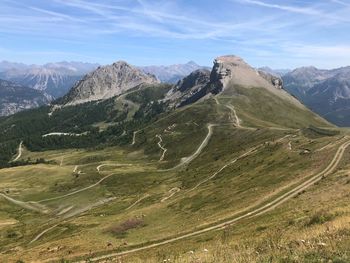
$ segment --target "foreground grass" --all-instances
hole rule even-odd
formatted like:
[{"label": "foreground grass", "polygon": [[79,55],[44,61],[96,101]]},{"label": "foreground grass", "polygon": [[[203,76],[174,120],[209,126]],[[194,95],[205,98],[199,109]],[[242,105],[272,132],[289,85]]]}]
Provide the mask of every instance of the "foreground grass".
[{"label": "foreground grass", "polygon": [[[40,214],[16,206],[1,199],[0,222],[13,222],[0,226],[0,258],[8,262],[18,260],[41,262],[49,258],[53,259],[90,257],[110,251],[119,251],[190,232],[230,217],[262,202],[266,202],[324,168],[332,158],[346,131],[334,136],[310,136],[302,131],[287,128],[279,130],[268,127],[255,129],[236,129],[229,120],[230,111],[222,105],[217,105],[213,99],[205,103],[182,109],[173,116],[162,118],[138,134],[136,144],[121,148],[116,148],[35,152],[24,152],[23,158],[44,158],[57,164],[44,164],[0,170],[0,189],[8,191],[8,195],[22,201],[36,201],[45,206],[50,213]],[[344,205],[344,213],[339,214],[329,206],[330,213],[317,210],[323,205],[318,197],[320,193],[307,192],[268,214],[252,219],[247,219],[236,225],[137,254],[120,259],[126,262],[157,262],[169,259],[179,262],[208,262],[229,262],[280,261],[288,256],[287,251],[294,249],[301,259],[307,260],[307,253],[316,253],[316,245],[311,245],[309,250],[302,250],[302,246],[291,246],[300,239],[309,237],[310,244],[316,244],[318,235],[311,235],[313,229],[339,220],[339,231],[345,227],[340,222],[345,221],[348,207]],[[187,166],[174,170],[167,170],[194,152],[206,136],[208,123],[216,123],[213,134],[205,150]],[[326,178],[317,189],[329,198],[325,200],[339,210],[348,199],[345,194],[336,199]],[[156,134],[161,134],[167,151],[164,161],[159,162],[160,151]],[[92,188],[70,195],[75,192],[95,184],[106,176],[110,177]],[[242,158],[236,159],[253,147],[258,147],[256,152]],[[40,239],[31,243],[35,236],[49,229]],[[265,125],[273,123],[269,116],[262,117]],[[170,195],[172,189],[180,189],[164,202],[160,200]],[[295,126],[310,120],[306,118],[291,124]],[[340,166],[345,172],[348,168],[345,160]],[[102,164],[110,164],[99,171],[97,167]],[[242,120],[249,123],[242,113]],[[344,185],[342,192],[349,185]],[[323,121],[315,120],[316,124]],[[218,174],[212,177],[219,170]]]}]

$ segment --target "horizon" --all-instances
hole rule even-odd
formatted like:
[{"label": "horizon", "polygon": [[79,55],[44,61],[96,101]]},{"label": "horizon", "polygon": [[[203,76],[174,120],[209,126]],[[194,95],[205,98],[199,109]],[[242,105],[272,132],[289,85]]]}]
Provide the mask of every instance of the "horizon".
[{"label": "horizon", "polygon": [[343,0],[326,0],[315,3],[311,1],[286,1],[282,4],[275,0],[226,0],[218,4],[208,0],[199,1],[163,1],[159,3],[152,0],[120,1],[103,0],[96,3],[86,0],[73,0],[69,1],[55,0],[49,2],[41,0],[17,1],[5,0],[0,3],[1,25],[0,60],[4,60],[19,63],[42,65],[59,61],[71,61],[93,63],[104,65],[123,60],[138,66],[184,64],[191,60],[202,66],[211,66],[214,58],[226,54],[236,54],[255,67],[267,66],[273,69],[291,69],[308,66],[314,66],[321,69],[330,69],[348,66],[350,59],[350,36],[344,33],[350,30],[350,18],[346,18],[350,10],[350,2]]}]

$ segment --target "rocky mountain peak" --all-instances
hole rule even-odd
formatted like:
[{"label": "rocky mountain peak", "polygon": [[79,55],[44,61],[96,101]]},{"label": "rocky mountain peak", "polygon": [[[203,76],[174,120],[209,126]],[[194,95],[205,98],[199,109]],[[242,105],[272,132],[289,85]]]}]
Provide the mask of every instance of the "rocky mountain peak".
[{"label": "rocky mountain peak", "polygon": [[215,93],[219,92],[224,89],[225,89],[228,84],[231,83],[238,85],[253,87],[266,87],[272,84],[264,78],[252,67],[241,58],[237,56],[233,55],[228,55],[226,56],[220,56],[214,60],[214,65],[212,70],[210,79],[212,84],[214,85],[216,89]]},{"label": "rocky mountain peak", "polygon": [[64,104],[72,105],[92,101],[104,99],[119,95],[143,83],[150,84],[159,83],[158,79],[154,76],[143,72],[124,61],[119,61],[109,65],[97,68],[96,70],[88,74],[71,89],[71,90],[63,99]]}]

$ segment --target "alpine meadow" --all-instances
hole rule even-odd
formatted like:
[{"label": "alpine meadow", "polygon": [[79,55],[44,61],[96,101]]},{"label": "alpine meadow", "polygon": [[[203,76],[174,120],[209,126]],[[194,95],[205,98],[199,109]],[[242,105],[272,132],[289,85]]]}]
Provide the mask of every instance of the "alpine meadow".
[{"label": "alpine meadow", "polygon": [[[350,122],[350,67],[343,64],[350,61],[349,19],[350,1],[277,1],[273,0],[167,1],[140,0],[136,1],[43,0],[15,1],[0,1],[0,40],[0,139],[0,263],[48,262],[74,263],[101,262],[136,263],[170,262],[179,263],[249,263],[350,262],[350,130],[347,126]],[[331,40],[323,34],[327,30],[335,35]]]}]

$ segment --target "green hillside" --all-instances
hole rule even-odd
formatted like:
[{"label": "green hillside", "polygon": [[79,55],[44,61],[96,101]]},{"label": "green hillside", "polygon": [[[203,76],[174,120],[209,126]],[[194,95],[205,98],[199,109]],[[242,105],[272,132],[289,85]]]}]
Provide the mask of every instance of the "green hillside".
[{"label": "green hillside", "polygon": [[[6,262],[21,260],[25,262],[74,262],[81,259],[95,261],[108,257],[117,257],[124,251],[123,262],[189,262],[222,262],[318,262],[319,258],[348,261],[349,226],[344,223],[349,219],[348,172],[348,130],[339,130],[305,108],[270,92],[263,88],[231,87],[220,94],[176,110],[169,110],[162,99],[170,87],[153,86],[137,89],[125,95],[107,100],[58,109],[49,117],[50,107],[17,114],[0,120],[1,145],[8,145],[8,158],[3,159],[0,171],[0,258]],[[75,133],[80,135],[41,136],[53,132]],[[324,210],[319,209],[320,204],[327,204]],[[337,195],[332,185],[337,185]],[[282,239],[279,233],[285,233]],[[323,232],[330,227],[330,232]]]}]

